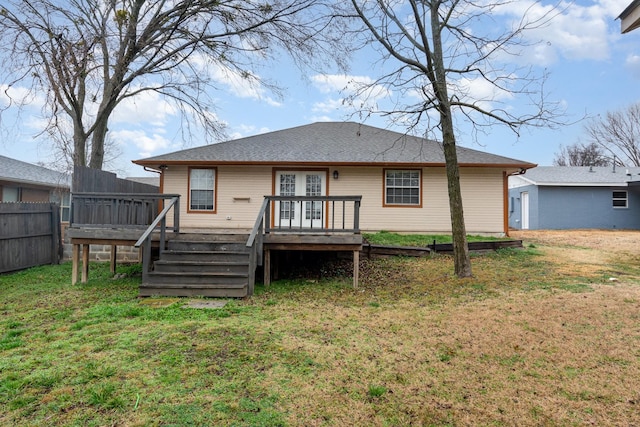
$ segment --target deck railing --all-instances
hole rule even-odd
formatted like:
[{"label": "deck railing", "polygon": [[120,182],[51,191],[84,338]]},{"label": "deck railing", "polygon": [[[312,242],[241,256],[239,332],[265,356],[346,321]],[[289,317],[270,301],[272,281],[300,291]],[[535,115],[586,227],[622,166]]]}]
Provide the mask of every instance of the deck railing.
[{"label": "deck railing", "polygon": [[[129,228],[135,228],[146,229],[154,220],[163,208],[163,201],[181,197],[174,194],[126,193],[72,193],[70,215],[70,226],[76,227]],[[175,208],[174,213],[174,225],[169,229],[177,229],[179,225],[179,209]]]},{"label": "deck railing", "polygon": [[265,233],[273,232],[310,233],[320,232],[337,233],[360,233],[359,224],[359,213],[362,196],[264,196],[269,203],[265,213]]},{"label": "deck railing", "polygon": [[263,245],[263,234],[275,233],[349,233],[360,234],[359,213],[362,195],[355,196],[266,196],[262,205],[251,233],[247,241],[246,246],[251,249],[252,271],[256,265],[262,265]]},{"label": "deck railing", "polygon": [[143,283],[147,280],[148,274],[151,269],[151,258],[152,234],[159,226],[160,237],[159,246],[159,250],[162,254],[166,247],[166,229],[167,231],[166,218],[168,213],[173,207],[174,211],[174,226],[170,228],[177,233],[179,230],[179,218],[177,214],[179,211],[179,195],[174,195],[157,217],[154,219],[142,235],[134,245],[137,248],[143,247],[143,254],[142,265]]}]

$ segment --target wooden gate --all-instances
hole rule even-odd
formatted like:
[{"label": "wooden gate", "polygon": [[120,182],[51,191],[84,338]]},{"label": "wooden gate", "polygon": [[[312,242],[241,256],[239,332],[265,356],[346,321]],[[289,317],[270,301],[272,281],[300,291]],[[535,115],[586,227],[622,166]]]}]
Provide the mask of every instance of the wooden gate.
[{"label": "wooden gate", "polygon": [[0,203],[0,273],[28,268],[33,266],[58,263],[62,255],[62,245],[60,227],[60,210],[59,205],[52,203]]}]

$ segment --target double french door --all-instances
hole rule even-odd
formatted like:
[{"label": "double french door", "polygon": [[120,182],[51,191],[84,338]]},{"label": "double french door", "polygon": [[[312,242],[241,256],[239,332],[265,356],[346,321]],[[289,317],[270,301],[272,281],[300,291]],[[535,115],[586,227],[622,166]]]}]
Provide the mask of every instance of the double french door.
[{"label": "double french door", "polygon": [[[284,200],[275,202],[275,227],[288,228],[322,228],[325,217],[324,202],[317,200]],[[278,171],[275,175],[275,196],[301,196],[310,197],[326,195],[326,172],[322,171]]]}]

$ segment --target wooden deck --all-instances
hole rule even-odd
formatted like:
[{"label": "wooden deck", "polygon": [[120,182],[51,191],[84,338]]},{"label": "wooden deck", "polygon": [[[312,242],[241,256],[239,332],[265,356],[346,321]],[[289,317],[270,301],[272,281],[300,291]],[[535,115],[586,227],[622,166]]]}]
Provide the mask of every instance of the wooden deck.
[{"label": "wooden deck", "polygon": [[276,233],[271,233],[264,236],[264,277],[263,282],[266,287],[271,283],[271,252],[275,250],[286,251],[290,250],[295,251],[349,251],[353,252],[353,287],[357,288],[359,280],[359,256],[363,246],[362,234],[312,234],[308,233],[300,234],[284,233],[280,234]]},{"label": "wooden deck", "polygon": [[[111,246],[110,262],[111,268],[111,273],[114,274],[116,269],[117,250],[117,246],[134,246],[143,231],[139,229],[125,228],[102,228],[92,227],[88,228],[76,227],[68,227],[66,233],[72,248],[72,284],[76,284],[78,281],[80,265],[82,265],[81,282],[86,283],[88,279],[88,273],[90,245],[102,245]],[[155,233],[152,240],[153,246],[158,247],[160,239],[159,233]]]},{"label": "wooden deck", "polygon": [[[116,246],[135,246],[141,249],[143,264],[143,282],[141,286],[141,297],[154,294],[245,297],[253,294],[256,266],[264,266],[264,283],[267,287],[271,281],[271,251],[352,251],[354,260],[353,285],[357,288],[359,259],[363,241],[359,229],[359,216],[360,196],[333,196],[299,197],[266,196],[252,230],[205,229],[179,229],[179,195],[135,195],[87,193],[73,196],[71,212],[78,222],[72,222],[67,232],[73,248],[73,264],[72,283],[77,283],[81,263],[83,284],[88,280],[89,249],[91,244],[111,245],[111,270],[115,272]],[[275,226],[271,217],[276,203],[323,203],[322,218],[310,227]],[[236,247],[233,251],[239,258],[222,267],[231,254],[225,252],[231,246]],[[246,273],[237,272],[239,263],[247,256]],[[151,255],[151,247],[157,247],[160,259],[154,262]],[[172,227],[166,226],[166,218],[170,211],[174,214]],[[238,248],[238,241],[242,241],[242,249]],[[347,217],[351,218],[352,223],[347,224]],[[302,211],[296,213],[302,218]]]}]

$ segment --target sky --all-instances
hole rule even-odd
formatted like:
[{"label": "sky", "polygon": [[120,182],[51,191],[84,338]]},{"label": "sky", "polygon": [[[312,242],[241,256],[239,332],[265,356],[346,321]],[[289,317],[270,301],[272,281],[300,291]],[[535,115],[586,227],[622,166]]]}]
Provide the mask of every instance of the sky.
[{"label": "sky", "polygon": [[[474,139],[464,125],[457,128],[457,144],[467,147],[542,165],[550,165],[561,147],[585,141],[584,124],[590,119],[640,101],[640,29],[621,36],[618,16],[632,0],[585,0],[562,4],[563,10],[544,28],[531,35],[531,40],[540,41],[520,58],[524,65],[532,64],[550,74],[545,86],[549,99],[564,106],[566,124],[556,129],[526,129],[518,136],[506,129],[496,127]],[[304,74],[285,59],[257,71],[260,76],[275,80],[283,89],[280,96],[248,84],[243,80],[218,71],[211,74],[218,80],[218,90],[212,95],[217,99],[215,115],[226,125],[226,140],[322,121],[360,121],[368,125],[404,132],[403,128],[389,122],[386,118],[373,115],[363,121],[343,100],[350,94],[351,82],[373,82],[381,71],[376,53],[368,50],[354,53],[348,74]],[[118,107],[110,121],[110,136],[116,143],[120,155],[106,167],[122,177],[150,175],[131,161],[215,142],[196,135],[185,142],[182,138],[177,112],[155,95],[148,94]],[[42,118],[38,116],[39,108],[34,105],[22,111],[5,113],[1,122],[0,154],[23,161],[47,165],[51,157],[51,149],[47,141],[37,135]],[[530,13],[538,13],[550,5],[546,1],[530,3],[524,0],[513,3],[520,8],[528,4]],[[505,104],[523,102],[518,99],[502,99]],[[510,11],[505,11],[503,18],[508,20]],[[384,97],[385,90],[375,96]]]}]

